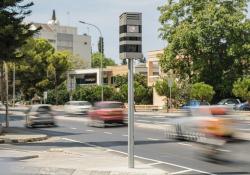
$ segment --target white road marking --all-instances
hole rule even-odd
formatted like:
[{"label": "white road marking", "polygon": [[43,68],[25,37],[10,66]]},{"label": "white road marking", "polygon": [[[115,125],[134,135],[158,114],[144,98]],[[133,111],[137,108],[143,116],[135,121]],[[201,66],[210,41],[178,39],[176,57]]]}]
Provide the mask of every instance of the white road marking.
[{"label": "white road marking", "polygon": [[103,132],[106,134],[113,134],[110,132]]},{"label": "white road marking", "polygon": [[245,131],[250,131],[250,129],[240,129],[238,130]]},{"label": "white road marking", "polygon": [[217,149],[218,151],[225,152],[232,152],[230,150],[222,149]]},{"label": "white road marking", "polygon": [[189,146],[193,146],[191,144],[183,143],[177,143],[180,145]]},{"label": "white road marking", "polygon": [[157,141],[160,139],[151,138],[147,138],[148,140]]},{"label": "white road marking", "polygon": [[[179,165],[173,163],[165,162],[153,159],[143,157],[135,155],[134,157],[141,159],[155,162],[160,164],[164,164],[177,167],[189,170],[189,171],[193,171],[198,172],[203,174],[212,175],[216,175],[218,174],[214,174],[209,172],[207,172],[196,169],[191,168]],[[66,138],[61,138],[61,139],[77,143],[85,144],[86,145],[96,147],[102,148],[104,147],[100,147],[100,146],[87,143]],[[124,155],[128,155],[127,153],[120,151],[115,150],[108,148],[104,148],[107,150],[111,152],[114,152],[119,153]]]},{"label": "white road marking", "polygon": [[94,130],[85,130],[88,132],[94,132]]},{"label": "white road marking", "polygon": [[185,173],[192,171],[194,170],[188,169],[190,170],[185,170],[172,173],[169,174],[174,175]]},{"label": "white road marking", "polygon": [[124,137],[128,137],[128,135],[121,135]]},{"label": "white road marking", "polygon": [[152,121],[144,120],[136,120],[136,122],[143,122],[148,123],[152,123]]},{"label": "white road marking", "polygon": [[75,130],[78,129],[73,127],[69,129]]}]

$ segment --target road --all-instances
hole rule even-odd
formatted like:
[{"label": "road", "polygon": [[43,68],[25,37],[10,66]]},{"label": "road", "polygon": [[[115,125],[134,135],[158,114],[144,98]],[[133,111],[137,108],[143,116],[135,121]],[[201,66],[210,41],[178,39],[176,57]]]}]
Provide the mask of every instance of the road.
[{"label": "road", "polygon": [[[250,142],[234,143],[228,145],[224,149],[226,159],[231,161],[221,163],[217,162],[209,162],[204,160],[199,157],[197,152],[200,146],[191,142],[183,142],[170,140],[166,139],[162,130],[152,128],[144,127],[142,123],[149,125],[158,125],[165,124],[169,121],[165,117],[159,116],[135,116],[135,121],[142,124],[140,127],[135,127],[135,154],[140,159],[148,162],[155,166],[168,171],[174,174],[183,174],[185,175],[190,174],[194,175],[199,174],[233,174],[237,175],[246,174],[250,174],[250,159],[249,154]],[[55,147],[69,147],[82,145],[95,146],[99,146],[111,149],[116,153],[123,154],[127,152],[127,127],[121,126],[102,128],[87,127],[85,118],[79,117],[58,117],[58,127],[45,128],[41,127],[32,129],[35,133],[42,133],[60,138],[60,140],[53,143],[35,143],[11,145],[6,145],[6,146],[15,148],[33,150],[46,150]],[[24,121],[21,117],[16,117],[11,123],[12,126],[16,126],[23,127]],[[57,112],[57,115],[62,115],[62,112]]]}]

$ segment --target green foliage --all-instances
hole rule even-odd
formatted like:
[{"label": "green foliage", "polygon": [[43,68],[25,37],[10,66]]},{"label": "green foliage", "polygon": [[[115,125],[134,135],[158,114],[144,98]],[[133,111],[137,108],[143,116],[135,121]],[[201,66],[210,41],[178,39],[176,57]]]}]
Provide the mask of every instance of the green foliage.
[{"label": "green foliage", "polygon": [[70,69],[83,69],[88,67],[88,63],[85,62],[83,58],[79,57],[79,55],[74,55],[70,52],[66,51],[63,52],[68,55],[68,60],[70,64]]},{"label": "green foliage", "polygon": [[168,0],[166,4],[158,9],[161,11],[160,21],[162,25],[161,32],[161,36],[168,44],[160,61],[161,66],[164,71],[174,70],[181,80],[187,80],[191,83],[200,82],[204,82],[213,86],[216,92],[217,98],[220,98],[230,96],[233,82],[243,75],[249,75],[250,59],[250,38],[249,34],[250,30],[250,21],[246,19],[247,0],[222,1],[216,0],[189,1],[191,0],[176,1]]},{"label": "green foliage", "polygon": [[[74,90],[72,94],[73,100],[88,101],[92,103],[99,101],[101,101],[101,86],[93,85],[85,85],[83,86],[79,86]],[[115,91],[114,88],[113,88],[109,86],[104,86],[103,88],[104,98],[105,100],[109,100],[112,99],[113,92]]]},{"label": "green foliage", "polygon": [[[170,95],[170,89],[168,85],[168,81],[166,77],[165,77],[161,79],[157,81],[156,80],[155,87],[154,85],[156,92],[159,94],[157,95],[168,97],[169,99]],[[172,98],[176,98],[178,94],[178,88],[176,82],[173,82],[173,86],[171,88],[171,96]]]},{"label": "green foliage", "polygon": [[1,55],[0,61],[10,61],[16,58],[16,49],[20,48],[26,41],[26,39],[32,36],[37,30],[34,31],[30,30],[32,24],[28,23],[24,23],[24,19],[27,15],[31,14],[31,10],[28,9],[34,4],[32,2],[26,3],[24,3],[24,0],[3,0],[0,4],[0,55]]},{"label": "green foliage", "polygon": [[37,95],[42,96],[43,92],[55,88],[60,84],[65,81],[66,77],[66,72],[70,66],[67,53],[63,52],[55,52],[54,48],[50,44],[47,40],[41,39],[29,39],[25,45],[19,50],[18,54],[25,58],[20,60],[16,66],[16,79],[22,82],[15,88],[23,94],[25,99],[28,100],[33,97],[34,93],[39,94]]},{"label": "green foliage", "polygon": [[232,91],[235,96],[240,97],[245,100],[246,100],[250,101],[250,77],[246,77],[241,79],[240,77],[237,81],[235,81],[233,85],[233,89]]},{"label": "green foliage", "polygon": [[103,61],[102,63],[104,68],[108,66],[112,66],[116,65],[114,61],[110,58],[106,58],[105,55],[100,54],[102,53],[96,52],[98,53],[93,53],[92,56],[92,62],[91,64],[92,68],[100,68],[101,66],[101,60]]},{"label": "green foliage", "polygon": [[58,105],[62,105],[66,103],[65,102],[69,101],[69,92],[68,92],[66,87],[66,83],[65,82],[60,85],[59,85],[57,89],[49,90],[48,92],[48,96],[47,103],[50,104],[55,105],[56,103],[56,101]]},{"label": "green foliage", "polygon": [[198,99],[196,100],[206,101],[210,102],[212,100],[213,96],[215,93],[215,91],[214,91],[212,86],[209,85],[204,83],[205,82],[199,82],[201,83],[196,83],[192,85],[191,90],[191,98]]}]

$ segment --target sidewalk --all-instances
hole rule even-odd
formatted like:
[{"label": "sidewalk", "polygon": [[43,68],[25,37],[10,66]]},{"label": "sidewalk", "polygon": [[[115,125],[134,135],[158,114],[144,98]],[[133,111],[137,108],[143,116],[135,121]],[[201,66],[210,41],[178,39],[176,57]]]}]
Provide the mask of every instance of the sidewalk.
[{"label": "sidewalk", "polygon": [[[143,163],[142,160],[135,160],[135,168],[131,169],[127,168],[127,156],[123,154],[112,152],[114,151],[97,147],[93,147],[86,145],[82,144],[81,146],[73,147],[61,147],[50,149],[46,151],[34,151],[24,152],[17,150],[0,150],[0,156],[6,154],[10,152],[12,156],[16,157],[20,157],[30,155],[37,155],[36,158],[25,159],[21,161],[16,161],[15,172],[18,172],[19,175],[57,175],[165,175],[169,173],[149,165],[156,162],[144,161]],[[49,142],[50,138],[49,140],[43,141],[44,142]],[[59,137],[59,141],[63,141]],[[52,140],[56,138],[51,138]]]},{"label": "sidewalk", "polygon": [[48,136],[43,134],[36,134],[32,132],[25,128],[14,127],[11,127],[7,128],[3,128],[3,132],[0,136],[0,143],[18,143],[31,142],[40,141],[44,140],[48,138]]}]

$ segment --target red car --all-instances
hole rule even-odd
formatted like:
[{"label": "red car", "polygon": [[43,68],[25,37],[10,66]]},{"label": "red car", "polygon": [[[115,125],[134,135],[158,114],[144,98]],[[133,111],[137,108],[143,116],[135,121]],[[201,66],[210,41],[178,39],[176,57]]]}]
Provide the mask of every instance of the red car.
[{"label": "red car", "polygon": [[124,110],[125,108],[123,103],[122,102],[110,101],[101,101],[103,102],[98,102],[94,104],[93,109],[89,111],[90,125],[92,126],[105,127],[107,123],[108,124],[118,123],[121,124],[126,124],[127,122],[124,112]]}]

